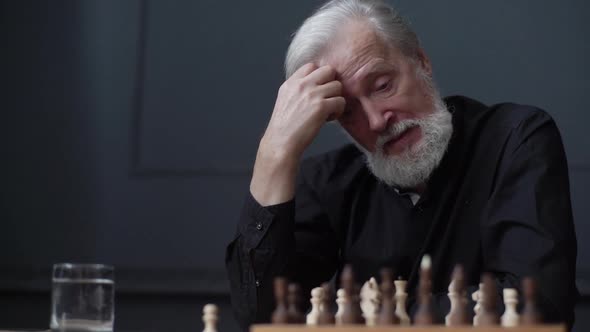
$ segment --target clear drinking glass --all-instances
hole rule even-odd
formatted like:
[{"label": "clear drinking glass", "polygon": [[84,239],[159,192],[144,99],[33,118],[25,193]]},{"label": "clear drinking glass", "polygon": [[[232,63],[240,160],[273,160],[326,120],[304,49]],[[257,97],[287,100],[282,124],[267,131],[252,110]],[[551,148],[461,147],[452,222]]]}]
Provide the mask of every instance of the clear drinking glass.
[{"label": "clear drinking glass", "polygon": [[62,263],[53,265],[52,292],[52,300],[50,326],[52,331],[83,332],[95,331],[100,332],[108,332],[113,330],[114,316],[114,267],[100,264],[76,264]]}]

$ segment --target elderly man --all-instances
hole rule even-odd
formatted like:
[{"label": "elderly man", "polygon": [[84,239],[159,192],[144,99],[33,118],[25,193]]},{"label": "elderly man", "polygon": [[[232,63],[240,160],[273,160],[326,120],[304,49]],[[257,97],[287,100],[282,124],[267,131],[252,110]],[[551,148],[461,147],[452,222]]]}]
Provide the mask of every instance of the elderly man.
[{"label": "elderly man", "polygon": [[[272,280],[279,275],[287,276],[308,290],[336,276],[347,262],[354,265],[359,282],[376,275],[382,266],[393,267],[396,274],[408,279],[412,312],[420,259],[425,254],[432,255],[433,295],[441,316],[447,313],[449,304],[446,294],[453,266],[463,264],[470,292],[474,291],[483,272],[493,273],[500,291],[505,287],[519,288],[521,277],[532,275],[539,281],[539,304],[546,321],[573,322],[573,307],[577,293],[575,282],[576,243],[570,202],[567,164],[559,132],[550,116],[538,108],[508,103],[489,106],[460,95],[441,99],[433,82],[431,64],[413,31],[393,9],[380,0],[335,0],[326,4],[305,21],[293,38],[286,59],[286,80],[279,90],[272,116],[260,142],[248,195],[241,214],[235,239],[228,245],[226,259],[234,308],[239,321],[245,327],[254,322],[268,321],[274,305]],[[355,143],[302,162],[302,155],[324,124],[336,120]]]}]

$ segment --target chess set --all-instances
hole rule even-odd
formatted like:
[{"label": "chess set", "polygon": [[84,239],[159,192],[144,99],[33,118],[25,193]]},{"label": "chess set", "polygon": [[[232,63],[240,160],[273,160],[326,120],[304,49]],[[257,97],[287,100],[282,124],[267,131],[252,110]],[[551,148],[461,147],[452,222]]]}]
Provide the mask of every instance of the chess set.
[{"label": "chess set", "polygon": [[[434,314],[431,293],[431,262],[429,256],[424,256],[421,263],[420,277],[417,296],[418,306],[412,320],[406,310],[406,280],[393,280],[393,272],[389,269],[382,269],[380,285],[374,277],[367,281],[359,290],[355,283],[353,272],[349,265],[344,268],[341,275],[342,288],[337,290],[335,302],[338,308],[334,314],[331,305],[333,298],[330,287],[327,283],[311,290],[311,310],[306,315],[298,309],[301,305],[301,290],[297,284],[289,284],[286,278],[275,278],[274,288],[276,307],[271,319],[271,324],[252,325],[249,332],[293,332],[297,330],[303,330],[307,332],[349,332],[361,330],[369,330],[373,332],[401,332],[405,331],[422,332],[453,331],[504,332],[566,332],[565,324],[546,325],[542,323],[542,319],[536,305],[536,285],[534,279],[526,278],[522,281],[524,305],[520,315],[517,310],[518,300],[518,293],[516,289],[508,288],[503,289],[504,311],[500,316],[496,311],[497,294],[496,283],[491,275],[484,274],[478,290],[471,295],[475,302],[473,320],[468,313],[464,276],[461,266],[454,268],[448,294],[451,307],[443,322],[437,322]],[[216,332],[212,319],[216,320],[217,309],[208,305],[204,309],[205,332]]]}]

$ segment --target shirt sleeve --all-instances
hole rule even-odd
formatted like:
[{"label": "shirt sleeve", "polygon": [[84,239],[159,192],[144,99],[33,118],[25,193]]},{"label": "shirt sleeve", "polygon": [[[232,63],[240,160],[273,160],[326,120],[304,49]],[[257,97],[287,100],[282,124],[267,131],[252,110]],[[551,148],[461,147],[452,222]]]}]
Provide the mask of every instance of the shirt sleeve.
[{"label": "shirt sleeve", "polygon": [[499,281],[499,287],[512,287],[520,290],[520,280],[526,276],[533,276],[538,282],[538,302],[545,321],[552,322],[567,322],[571,327],[574,317],[574,305],[578,294],[575,284],[575,275],[577,247],[570,201],[568,172],[567,163],[559,132],[553,120],[545,112],[537,111],[533,115],[522,121],[512,133],[506,144],[504,156],[499,162],[493,191],[490,196],[481,226],[482,247],[485,270],[494,273]]},{"label": "shirt sleeve", "polygon": [[276,276],[285,276],[291,281],[299,284],[303,290],[305,299],[312,287],[317,287],[322,282],[328,280],[336,270],[338,253],[338,246],[327,216],[320,204],[318,196],[307,183],[304,174],[299,177],[295,200],[273,206],[263,207],[248,193],[239,218],[236,235],[226,248],[226,268],[230,284],[232,304],[237,320],[244,331],[253,323],[268,322],[274,308],[273,281]]}]

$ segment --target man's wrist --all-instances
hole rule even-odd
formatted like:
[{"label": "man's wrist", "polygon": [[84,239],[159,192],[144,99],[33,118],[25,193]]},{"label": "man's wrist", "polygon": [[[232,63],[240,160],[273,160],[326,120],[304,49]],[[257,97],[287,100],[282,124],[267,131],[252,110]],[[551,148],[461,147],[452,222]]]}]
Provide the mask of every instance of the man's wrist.
[{"label": "man's wrist", "polygon": [[250,189],[252,195],[258,202],[261,206],[266,206],[283,203],[294,198],[295,183],[299,161],[299,157],[285,152],[285,150],[268,149],[263,147],[261,142],[256,158]]}]

